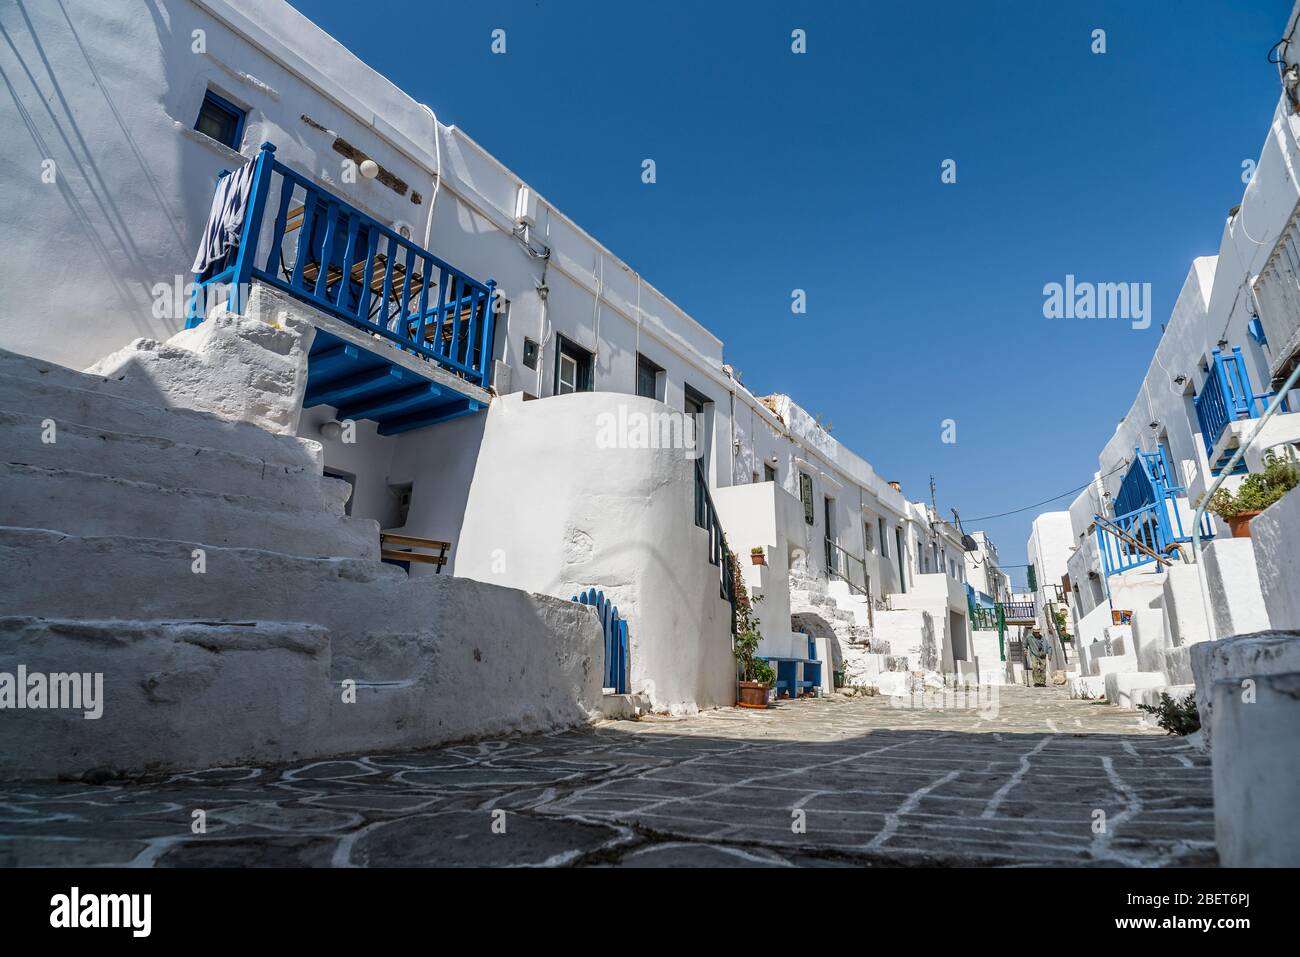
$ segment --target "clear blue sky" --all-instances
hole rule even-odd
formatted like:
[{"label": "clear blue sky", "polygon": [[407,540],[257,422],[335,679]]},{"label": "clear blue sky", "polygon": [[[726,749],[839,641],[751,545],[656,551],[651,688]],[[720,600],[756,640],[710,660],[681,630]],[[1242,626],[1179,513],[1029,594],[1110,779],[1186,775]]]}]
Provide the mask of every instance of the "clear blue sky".
[{"label": "clear blue sky", "polygon": [[[1280,87],[1265,53],[1285,28],[1291,0],[1167,0],[964,2],[703,2],[294,0],[300,10],[448,122],[461,127],[723,340],[727,357],[755,393],[782,391],[833,424],[833,433],[916,499],[925,499],[933,472],[940,506],[973,518],[1023,506],[1087,482],[1118,419],[1127,411],[1193,257],[1216,253],[1225,215],[1240,200],[1242,161],[1259,155]],[[1069,274],[1092,281],[1153,283],[1153,324],[1144,332],[1117,320],[1046,320],[1042,287]],[[986,523],[1006,562],[1020,562],[1034,511]],[[808,293],[808,315],[792,316],[789,297],[796,286]],[[490,32],[507,30],[507,55],[490,53]],[[791,54],[790,32],[807,30],[808,53]],[[641,161],[656,160],[658,183],[640,183]],[[957,160],[957,184],[940,183],[940,164]],[[957,444],[939,441],[946,417],[957,420]],[[1108,34],[1104,56],[1089,50],[1094,27]]]}]

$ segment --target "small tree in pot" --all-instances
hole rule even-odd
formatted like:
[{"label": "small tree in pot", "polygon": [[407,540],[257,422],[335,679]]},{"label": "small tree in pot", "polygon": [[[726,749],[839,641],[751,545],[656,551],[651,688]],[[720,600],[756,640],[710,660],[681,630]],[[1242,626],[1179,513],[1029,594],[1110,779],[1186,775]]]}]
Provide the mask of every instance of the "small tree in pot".
[{"label": "small tree in pot", "polygon": [[735,569],[734,581],[736,610],[736,628],[733,645],[736,658],[739,664],[739,675],[737,701],[740,706],[754,708],[767,708],[769,687],[775,682],[775,673],[770,664],[756,656],[761,636],[758,630],[759,621],[753,614],[753,602],[761,601],[761,596],[751,600],[738,569]]},{"label": "small tree in pot", "polygon": [[1250,537],[1249,522],[1300,483],[1300,467],[1288,460],[1277,456],[1273,450],[1265,452],[1265,466],[1263,471],[1247,475],[1234,494],[1220,487],[1210,499],[1206,509],[1221,517],[1230,527],[1234,537]]}]

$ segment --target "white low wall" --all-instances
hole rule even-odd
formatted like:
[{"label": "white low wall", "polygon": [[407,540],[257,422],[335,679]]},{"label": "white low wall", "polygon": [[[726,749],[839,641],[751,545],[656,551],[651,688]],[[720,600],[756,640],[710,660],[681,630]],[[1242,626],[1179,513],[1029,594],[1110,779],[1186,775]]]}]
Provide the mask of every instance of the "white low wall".
[{"label": "white low wall", "polygon": [[1224,678],[1214,684],[1215,744],[1212,760],[1216,838],[1220,864],[1226,867],[1300,867],[1300,830],[1294,819],[1300,798],[1300,672],[1258,677],[1251,700],[1244,700],[1238,679]]},{"label": "white low wall", "polygon": [[919,659],[908,658],[911,668],[937,671],[945,675],[956,674],[955,660],[971,661],[974,657],[969,638],[968,602],[964,587],[945,574],[914,575],[911,591],[890,596],[891,607],[895,610],[917,610],[926,612],[931,619],[935,641],[934,652]]},{"label": "white low wall", "polygon": [[1300,633],[1292,631],[1268,631],[1196,644],[1192,649],[1192,663],[1203,741],[1207,747],[1214,747],[1216,724],[1216,683],[1229,678],[1235,683],[1238,693],[1250,697],[1252,690],[1251,681],[1257,684],[1259,677],[1300,672]]},{"label": "white low wall", "polygon": [[1272,628],[1300,630],[1300,489],[1292,491],[1250,522],[1251,541],[1265,613]]},{"label": "white low wall", "polygon": [[[1252,540],[1247,538],[1221,538],[1211,542],[1204,550],[1203,555],[1216,636],[1226,637],[1270,629],[1270,621],[1265,607]],[[1292,579],[1293,588],[1297,579]]]},{"label": "white low wall", "polygon": [[694,522],[694,461],[680,448],[597,447],[605,416],[664,414],[673,410],[654,400],[613,393],[579,393],[531,401],[517,394],[495,399],[489,410],[458,541],[457,575],[565,598],[594,587],[611,599],[629,624],[630,692],[647,694],[654,710],[679,713],[735,703],[735,666],[730,631],[730,607],[719,596],[719,568],[708,563],[708,534]]},{"label": "white low wall", "polygon": [[[789,573],[790,540],[789,536],[790,516],[793,509],[797,520],[798,501],[773,481],[719,488],[712,493],[730,547],[734,549],[751,598],[760,597],[753,613],[759,622],[759,631],[763,638],[761,653],[778,656],[797,657],[807,653],[803,648],[794,656],[795,640],[792,636]],[[752,547],[763,547],[766,564],[754,566],[750,556]]]}]

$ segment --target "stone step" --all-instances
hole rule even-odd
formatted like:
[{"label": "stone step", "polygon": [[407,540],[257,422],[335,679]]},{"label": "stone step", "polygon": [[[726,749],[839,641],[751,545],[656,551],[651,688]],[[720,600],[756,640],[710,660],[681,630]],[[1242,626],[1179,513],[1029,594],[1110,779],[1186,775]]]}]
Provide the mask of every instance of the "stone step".
[{"label": "stone step", "polygon": [[186,540],[206,546],[239,546],[317,557],[345,557],[379,559],[379,534],[377,522],[310,509],[274,505],[256,497],[158,485],[69,469],[45,469],[28,465],[0,464],[0,501],[4,502],[4,520],[12,526],[61,531],[79,535],[113,535]]},{"label": "stone step", "polygon": [[51,442],[43,441],[42,418],[30,414],[0,411],[0,461],[49,469],[79,470],[170,487],[184,487],[248,496],[283,505],[315,508],[341,515],[350,489],[345,482],[323,477],[316,466],[310,462],[294,465],[268,462],[258,458],[212,448],[174,442],[169,439],[60,423]]},{"label": "stone step", "polygon": [[1165,676],[1158,672],[1126,671],[1128,672],[1109,672],[1104,676],[1105,697],[1110,703],[1126,708],[1133,708],[1141,700],[1138,696],[1143,690],[1166,686]]},{"label": "stone step", "polygon": [[1067,685],[1070,698],[1080,700],[1100,700],[1105,698],[1105,683],[1104,678],[1090,675],[1086,676],[1076,676],[1068,679]]},{"label": "stone step", "polygon": [[320,626],[296,622],[177,621],[0,617],[0,671],[14,673],[20,664],[31,674],[67,673],[87,677],[95,709],[83,697],[78,708],[60,707],[9,713],[4,720],[21,722],[22,733],[9,736],[0,752],[0,778],[49,778],[101,769],[106,773],[147,771],[153,768],[197,768],[266,761],[288,761],[312,752],[326,739],[331,707],[329,632]]},{"label": "stone step", "polygon": [[601,720],[634,720],[650,711],[650,700],[647,695],[638,693],[632,694],[621,694],[610,692],[603,693],[599,709]]},{"label": "stone step", "polygon": [[[52,530],[0,526],[0,581],[5,581],[4,610],[9,614],[59,617],[237,618],[324,621],[367,620],[366,606],[382,606],[396,628],[404,625],[392,617],[393,587],[409,578],[399,567],[364,558],[316,558],[254,548],[205,545],[204,572],[195,573],[192,551],[200,545],[194,541],[143,538],[131,535],[78,535]],[[122,582],[145,582],[148,587],[124,589]],[[343,610],[350,617],[334,617]]]},{"label": "stone step", "polygon": [[1092,675],[1104,678],[1106,675],[1136,670],[1137,664],[1135,656],[1124,654],[1113,654],[1111,655],[1104,655],[1091,659],[1089,663]]},{"label": "stone step", "polygon": [[294,436],[274,434],[249,423],[225,420],[211,414],[167,406],[103,391],[95,391],[66,384],[64,378],[18,377],[0,371],[0,410],[29,415],[41,420],[51,419],[57,426],[68,424],[141,436],[150,436],[200,447],[217,448],[278,464],[321,470],[323,453],[320,443]]},{"label": "stone step", "polygon": [[791,589],[790,594],[790,600],[792,608],[797,605],[802,607],[817,608],[835,607],[835,602],[827,594],[802,589]]}]

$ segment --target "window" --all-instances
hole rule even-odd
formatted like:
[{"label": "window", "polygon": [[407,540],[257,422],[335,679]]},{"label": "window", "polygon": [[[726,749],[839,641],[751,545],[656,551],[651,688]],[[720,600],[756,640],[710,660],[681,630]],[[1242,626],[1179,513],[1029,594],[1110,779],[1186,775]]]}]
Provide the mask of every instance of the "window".
[{"label": "window", "polygon": [[209,89],[206,93],[195,124],[194,129],[232,149],[238,150],[242,139],[243,128],[246,112]]},{"label": "window", "polygon": [[777,473],[775,468],[772,465],[764,463],[764,481],[775,483],[777,480]]},{"label": "window", "polygon": [[863,524],[864,538],[864,552],[873,551],[872,528],[869,522]]},{"label": "window", "polygon": [[664,370],[656,364],[638,353],[637,360],[637,370],[636,395],[657,400],[660,396],[659,386],[660,382],[659,376],[663,374]]},{"label": "window", "polygon": [[523,354],[523,363],[527,368],[536,370],[539,356],[539,348],[538,343],[530,338],[526,337],[524,341]]},{"label": "window", "polygon": [[694,417],[696,427],[694,439],[700,456],[706,464],[710,459],[710,438],[707,408],[713,401],[686,383],[684,389],[684,412]]},{"label": "window", "polygon": [[900,591],[906,592],[906,582],[905,559],[901,526],[895,526],[895,546],[896,558],[899,574]]},{"label": "window", "polygon": [[888,558],[888,540],[886,534],[886,526],[883,518],[878,518],[879,546],[881,555]]},{"label": "window", "polygon": [[564,337],[557,337],[558,343],[554,395],[561,395],[592,390],[591,374],[592,364],[591,354]]},{"label": "window", "polygon": [[811,525],[815,524],[813,499],[812,480],[807,474],[800,472],[799,479],[800,498],[804,508],[804,516],[806,524]]}]

